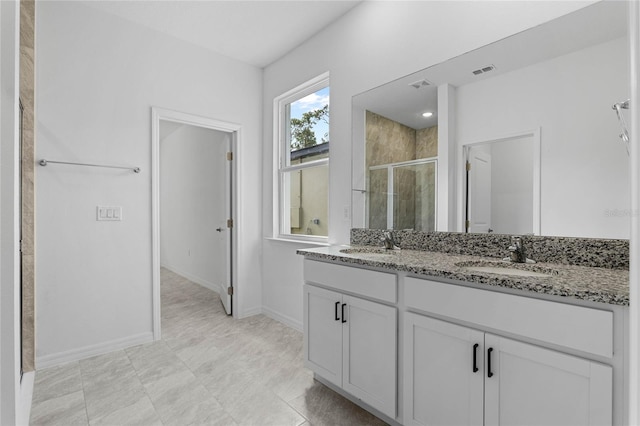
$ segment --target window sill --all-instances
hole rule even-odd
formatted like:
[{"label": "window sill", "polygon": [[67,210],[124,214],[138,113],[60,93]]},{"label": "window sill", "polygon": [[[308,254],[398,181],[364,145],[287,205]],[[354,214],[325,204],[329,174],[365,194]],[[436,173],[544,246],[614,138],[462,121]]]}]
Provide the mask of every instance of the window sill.
[{"label": "window sill", "polygon": [[314,241],[302,239],[298,239],[282,237],[266,237],[263,239],[276,242],[288,243],[293,244],[319,247],[320,246],[330,246],[329,242],[325,240],[326,241]]}]

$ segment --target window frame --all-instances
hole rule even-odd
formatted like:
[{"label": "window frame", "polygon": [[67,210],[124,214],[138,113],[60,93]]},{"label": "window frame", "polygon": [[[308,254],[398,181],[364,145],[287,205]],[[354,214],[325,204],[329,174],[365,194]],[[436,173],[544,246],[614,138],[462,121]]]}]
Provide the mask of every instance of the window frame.
[{"label": "window frame", "polygon": [[[296,101],[308,95],[330,86],[329,71],[317,76],[274,98],[273,105],[273,226],[273,239],[290,240],[323,244],[328,244],[328,236],[322,236],[291,233],[287,212],[289,212],[290,200],[287,193],[288,187],[284,176],[296,171],[322,166],[329,168],[330,150],[328,157],[304,163],[287,165],[287,158],[290,154],[290,136],[287,130],[288,119],[286,105]],[[327,222],[329,215],[329,193],[329,179],[327,179]],[[329,133],[331,133],[331,124],[329,124]]]}]

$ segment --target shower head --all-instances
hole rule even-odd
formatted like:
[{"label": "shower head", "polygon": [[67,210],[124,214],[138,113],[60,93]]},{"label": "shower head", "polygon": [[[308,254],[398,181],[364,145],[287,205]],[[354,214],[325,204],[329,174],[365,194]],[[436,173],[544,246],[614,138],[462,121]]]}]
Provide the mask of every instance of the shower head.
[{"label": "shower head", "polygon": [[618,111],[621,109],[629,109],[629,105],[630,101],[628,98],[628,100],[621,102],[616,103],[612,105],[612,109]]}]

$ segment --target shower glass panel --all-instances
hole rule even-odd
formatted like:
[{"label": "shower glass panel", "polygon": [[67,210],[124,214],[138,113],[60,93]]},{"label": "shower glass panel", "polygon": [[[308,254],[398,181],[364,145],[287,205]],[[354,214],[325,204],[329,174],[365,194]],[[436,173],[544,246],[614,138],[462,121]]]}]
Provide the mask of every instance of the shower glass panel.
[{"label": "shower glass panel", "polygon": [[368,192],[369,198],[368,208],[369,228],[374,229],[388,229],[388,205],[387,201],[388,197],[388,170],[386,167],[379,169],[370,169],[368,183],[369,188]]},{"label": "shower glass panel", "polygon": [[435,230],[435,209],[436,197],[435,173],[436,165],[435,161],[424,163],[393,167],[393,200],[394,212],[393,229],[414,229],[418,231],[430,232]]},{"label": "shower glass panel", "polygon": [[436,160],[421,160],[395,164],[391,164],[373,167],[369,168],[368,191],[368,228],[373,229],[413,229],[427,232],[435,230],[436,216],[436,174],[437,164]]}]

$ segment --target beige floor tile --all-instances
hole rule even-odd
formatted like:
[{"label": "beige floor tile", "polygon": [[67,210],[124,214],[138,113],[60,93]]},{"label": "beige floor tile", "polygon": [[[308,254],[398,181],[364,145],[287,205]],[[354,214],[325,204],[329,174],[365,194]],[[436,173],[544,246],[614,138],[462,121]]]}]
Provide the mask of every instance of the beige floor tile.
[{"label": "beige floor tile", "polygon": [[30,420],[30,425],[58,425],[62,426],[73,425],[84,425],[88,424],[84,398],[82,391],[77,391],[72,393],[55,398],[52,398],[33,405]]},{"label": "beige floor tile", "polygon": [[[215,412],[202,422],[193,423],[193,424],[189,426],[236,426],[237,424],[231,416],[224,410],[219,410],[221,411]],[[179,424],[174,426],[180,426]]]},{"label": "beige floor tile", "polygon": [[333,425],[337,426],[348,425],[352,426],[365,425],[375,426],[380,425],[385,425],[386,423],[359,407],[322,384],[316,381],[313,386],[302,395],[289,403],[292,406],[315,426],[328,426]]},{"label": "beige floor tile", "polygon": [[[254,382],[245,383],[245,386],[237,386],[233,393],[223,398],[218,397],[224,408],[235,420],[240,425],[257,425],[296,426],[302,424],[306,419],[290,406],[265,387]],[[222,392],[226,393],[230,389],[226,389]]]},{"label": "beige floor tile", "polygon": [[90,358],[85,360],[80,360],[80,367],[84,390],[102,386],[111,387],[130,378],[135,377],[136,373],[126,353],[122,350],[115,352]]},{"label": "beige floor tile", "polygon": [[124,407],[137,403],[140,399],[147,398],[145,390],[137,375],[134,375],[118,381],[95,383],[89,388],[85,386],[84,390],[87,413],[90,421],[96,420],[106,416]]},{"label": "beige floor tile", "polygon": [[99,425],[111,426],[118,425],[124,426],[127,425],[154,426],[162,426],[163,424],[159,418],[152,403],[149,398],[145,396],[139,399],[132,404],[128,405],[124,405],[90,422],[90,426]]},{"label": "beige floor tile", "polygon": [[147,391],[163,423],[168,424],[198,424],[204,422],[215,413],[222,414],[224,411],[220,403],[198,381],[190,371],[176,374],[167,377],[147,386]]},{"label": "beige floor tile", "polygon": [[72,364],[40,371],[36,375],[31,424],[45,425],[100,424],[119,425],[136,424],[188,426],[193,425],[232,426],[237,425],[276,426],[323,425],[380,425],[384,423],[314,380],[312,374],[303,366],[303,341],[301,333],[263,315],[237,320],[226,315],[217,294],[163,268],[161,274],[162,306],[162,340],[91,358]]},{"label": "beige floor tile", "polygon": [[82,380],[78,361],[37,371],[35,377],[34,385],[33,404],[37,404],[43,401],[79,391],[82,391]]}]

